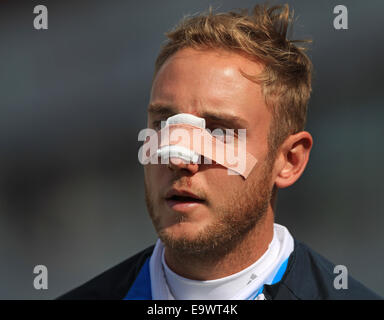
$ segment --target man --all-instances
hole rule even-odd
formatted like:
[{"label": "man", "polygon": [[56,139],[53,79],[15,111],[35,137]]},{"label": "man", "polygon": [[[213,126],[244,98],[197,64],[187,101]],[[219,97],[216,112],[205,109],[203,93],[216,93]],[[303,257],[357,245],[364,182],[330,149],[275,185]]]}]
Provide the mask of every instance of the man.
[{"label": "man", "polygon": [[[238,141],[237,153],[242,153],[248,171],[240,170],[235,175],[230,164],[202,151],[197,151],[190,145],[179,154],[165,153],[168,162],[146,162],[144,166],[147,208],[159,237],[156,245],[146,249],[62,297],[64,299],[340,299],[375,299],[380,298],[351,277],[346,278],[347,287],[339,288],[335,283],[334,265],[294,238],[285,227],[274,223],[275,203],[278,189],[288,187],[297,181],[305,169],[313,142],[311,135],[304,130],[308,101],[310,96],[312,66],[303,49],[287,39],[286,34],[291,18],[288,6],[269,7],[258,4],[249,15],[247,12],[199,15],[185,20],[171,32],[167,34],[168,40],[157,58],[148,111],[148,127],[155,132],[156,142],[165,128],[194,129],[219,147],[218,136],[211,134],[215,129],[233,129],[239,131],[231,137]],[[190,151],[201,155],[199,163],[183,158]],[[245,129],[245,147],[240,147],[239,129]],[[223,150],[231,147],[226,136],[222,142]],[[163,157],[162,149],[156,146],[156,156]],[[166,143],[159,147],[181,147],[176,144]],[[211,162],[201,160],[209,157]]]}]

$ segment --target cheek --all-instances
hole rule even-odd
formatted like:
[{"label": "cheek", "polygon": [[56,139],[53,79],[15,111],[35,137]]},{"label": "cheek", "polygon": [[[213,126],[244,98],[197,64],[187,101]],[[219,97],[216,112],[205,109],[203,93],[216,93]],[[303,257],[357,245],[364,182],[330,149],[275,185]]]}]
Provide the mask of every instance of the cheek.
[{"label": "cheek", "polygon": [[251,192],[261,183],[265,183],[264,178],[268,173],[270,169],[266,165],[265,161],[261,160],[256,163],[256,164],[249,176],[245,179],[239,175],[228,175],[228,169],[220,166],[216,167],[211,167],[211,169],[204,172],[204,178],[207,184],[208,196],[212,202],[211,205],[215,206],[234,201],[236,201],[236,197],[240,197],[244,194]]},{"label": "cheek", "polygon": [[269,130],[268,128],[269,122],[258,123],[260,124],[255,128],[250,129],[247,131],[246,144],[247,152],[251,153],[259,162],[263,161],[263,160],[268,152],[268,134]]},{"label": "cheek", "polygon": [[147,187],[152,193],[156,193],[163,188],[164,180],[164,174],[165,168],[164,170],[163,165],[150,164],[144,166],[144,176]]},{"label": "cheek", "polygon": [[247,151],[251,154],[256,158],[257,162],[255,166],[252,171],[253,171],[259,167],[261,163],[265,160],[268,153],[268,146],[267,142],[260,139],[256,140],[257,139],[249,139],[247,145]]},{"label": "cheek", "polygon": [[[236,191],[237,193],[244,185],[244,180],[242,176],[238,175],[228,175],[228,169],[224,167],[215,165],[211,166],[207,165],[202,165],[201,169],[204,174],[204,178],[207,184],[207,191],[210,196],[215,203],[218,201],[224,201],[228,196]],[[205,171],[205,167],[210,169]]]}]

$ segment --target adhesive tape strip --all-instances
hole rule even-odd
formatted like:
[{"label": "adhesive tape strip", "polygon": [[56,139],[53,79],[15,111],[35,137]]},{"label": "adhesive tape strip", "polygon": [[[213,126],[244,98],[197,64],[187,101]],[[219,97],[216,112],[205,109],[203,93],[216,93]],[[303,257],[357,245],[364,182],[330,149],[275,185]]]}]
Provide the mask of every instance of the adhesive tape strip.
[{"label": "adhesive tape strip", "polygon": [[205,129],[205,119],[188,114],[178,114],[167,119],[166,126],[157,132],[157,139],[150,139],[148,143],[149,147],[150,157],[157,156],[164,160],[172,157],[181,159],[189,163],[197,163],[200,155],[213,161],[229,169],[229,174],[241,174],[246,180],[258,160],[253,155],[246,151],[246,143],[245,139],[237,139],[236,144],[233,139],[232,143],[225,142],[217,138]]},{"label": "adhesive tape strip", "polygon": [[205,119],[203,118],[198,117],[191,114],[184,113],[180,113],[170,117],[166,120],[166,126],[168,126],[174,124],[187,124],[205,129]]},{"label": "adhesive tape strip", "polygon": [[199,154],[198,154],[192,150],[186,148],[178,145],[166,145],[161,147],[161,148],[157,150],[157,156],[162,158],[163,161],[168,159],[171,158],[179,158],[188,163],[192,163],[196,164],[198,162],[199,158]]}]

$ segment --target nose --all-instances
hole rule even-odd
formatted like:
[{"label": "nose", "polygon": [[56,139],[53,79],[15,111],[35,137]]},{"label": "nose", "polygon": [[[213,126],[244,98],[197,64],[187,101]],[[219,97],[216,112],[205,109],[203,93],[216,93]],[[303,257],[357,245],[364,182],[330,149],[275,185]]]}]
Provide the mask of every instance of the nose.
[{"label": "nose", "polygon": [[189,171],[191,174],[195,174],[198,170],[200,165],[192,163],[188,163],[179,158],[174,157],[170,157],[172,158],[169,158],[169,162],[168,167],[172,170],[174,171],[185,170]]}]

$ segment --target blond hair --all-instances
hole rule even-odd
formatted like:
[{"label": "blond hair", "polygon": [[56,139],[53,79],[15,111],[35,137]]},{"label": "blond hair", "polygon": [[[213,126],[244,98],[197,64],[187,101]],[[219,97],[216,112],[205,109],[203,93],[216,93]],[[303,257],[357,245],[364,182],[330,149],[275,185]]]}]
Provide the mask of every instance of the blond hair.
[{"label": "blond hair", "polygon": [[224,49],[247,55],[249,59],[261,62],[264,66],[263,72],[258,76],[249,75],[241,71],[245,77],[261,85],[266,104],[272,113],[272,121],[268,139],[271,152],[274,155],[278,148],[288,135],[304,130],[307,112],[307,107],[311,91],[312,63],[305,53],[305,48],[296,46],[296,42],[310,42],[306,40],[287,40],[287,33],[293,18],[288,5],[270,6],[265,4],[255,6],[249,15],[248,10],[233,11],[225,13],[213,13],[211,8],[207,13],[185,18],[171,31],[166,34],[168,40],[163,46],[156,60],[154,77],[167,59],[177,51],[183,48],[210,49]]}]

